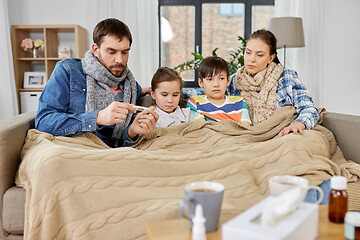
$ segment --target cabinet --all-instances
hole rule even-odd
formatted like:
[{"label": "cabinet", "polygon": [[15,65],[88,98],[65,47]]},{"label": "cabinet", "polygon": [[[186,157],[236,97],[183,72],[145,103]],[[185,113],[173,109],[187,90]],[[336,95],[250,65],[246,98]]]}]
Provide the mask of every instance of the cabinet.
[{"label": "cabinet", "polygon": [[[24,73],[27,72],[35,72],[33,73],[44,72],[44,79],[40,78],[46,82],[49,78],[57,62],[61,60],[58,56],[58,51],[64,48],[71,49],[71,57],[82,58],[88,49],[87,30],[78,25],[13,25],[11,29],[12,47],[16,91],[18,102],[19,113],[25,112],[21,107],[21,102],[20,93],[25,92],[41,92],[44,86],[36,87],[37,83],[30,88],[24,88]],[[38,56],[34,57],[33,51],[26,51],[19,46],[24,38],[30,38],[33,40],[42,39],[44,43],[42,48],[38,50]],[[29,110],[36,110],[37,107]],[[32,74],[27,73],[27,76]]]},{"label": "cabinet", "polygon": [[34,111],[34,109],[36,110],[38,106],[38,103],[41,92],[38,92],[33,91],[29,92],[20,92],[20,96],[21,108],[22,112]]}]

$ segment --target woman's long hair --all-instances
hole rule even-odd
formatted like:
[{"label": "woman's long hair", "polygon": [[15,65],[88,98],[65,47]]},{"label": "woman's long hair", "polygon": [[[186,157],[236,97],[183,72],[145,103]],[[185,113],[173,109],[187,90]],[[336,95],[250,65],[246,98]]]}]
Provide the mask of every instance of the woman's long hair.
[{"label": "woman's long hair", "polygon": [[261,29],[256,31],[251,34],[248,40],[255,39],[259,39],[265,42],[269,47],[270,51],[270,55],[276,54],[275,55],[275,57],[273,61],[274,62],[278,64],[280,62],[277,55],[277,40],[274,34],[271,32],[265,29]]}]

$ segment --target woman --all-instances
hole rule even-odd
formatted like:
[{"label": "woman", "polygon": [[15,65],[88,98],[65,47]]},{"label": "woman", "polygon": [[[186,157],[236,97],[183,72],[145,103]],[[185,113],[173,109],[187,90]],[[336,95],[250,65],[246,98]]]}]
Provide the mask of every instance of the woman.
[{"label": "woman", "polygon": [[292,70],[284,69],[277,58],[276,47],[277,41],[275,36],[268,30],[261,29],[252,33],[247,42],[244,57],[244,66],[237,71],[236,75],[232,77],[229,91],[231,95],[241,95],[247,102],[254,125],[266,120],[270,116],[279,108],[290,105],[295,106],[298,116],[289,126],[284,128],[278,135],[283,136],[291,132],[302,134],[304,129],[311,129],[316,125],[319,118],[319,113],[313,102],[308,90],[303,86],[298,77],[296,72]]}]

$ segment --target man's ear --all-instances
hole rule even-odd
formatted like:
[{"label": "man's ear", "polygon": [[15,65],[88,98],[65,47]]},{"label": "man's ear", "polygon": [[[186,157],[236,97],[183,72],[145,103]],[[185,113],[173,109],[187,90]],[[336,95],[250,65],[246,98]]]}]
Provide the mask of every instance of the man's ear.
[{"label": "man's ear", "polygon": [[198,83],[201,88],[203,88],[203,80],[200,78],[198,78]]},{"label": "man's ear", "polygon": [[91,47],[92,49],[93,54],[98,58],[99,56],[99,48],[94,42]]}]

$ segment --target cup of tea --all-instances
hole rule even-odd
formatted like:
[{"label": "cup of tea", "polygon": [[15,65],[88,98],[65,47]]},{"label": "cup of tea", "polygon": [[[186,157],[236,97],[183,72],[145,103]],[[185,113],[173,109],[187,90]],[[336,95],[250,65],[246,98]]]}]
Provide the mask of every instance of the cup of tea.
[{"label": "cup of tea", "polygon": [[[180,202],[179,206],[179,210],[182,216],[190,220],[192,226],[192,219],[195,215],[195,208],[197,204],[201,204],[203,209],[203,214],[206,220],[205,225],[206,232],[212,232],[218,230],[219,219],[221,208],[224,191],[224,185],[217,182],[202,181],[198,182],[192,182],[184,186],[184,190],[185,196]],[[187,208],[187,214],[185,210],[186,210]]]},{"label": "cup of tea", "polygon": [[276,176],[273,176],[268,179],[269,189],[271,197],[272,196],[277,196],[282,193],[295,187],[300,187],[301,191],[302,200],[305,201],[305,200],[307,193],[310,189],[314,189],[318,191],[319,193],[319,198],[316,202],[316,204],[320,204],[323,200],[324,196],[323,190],[319,187],[318,186],[310,185],[309,184],[308,180],[302,177],[297,176],[285,175],[280,175]]}]

